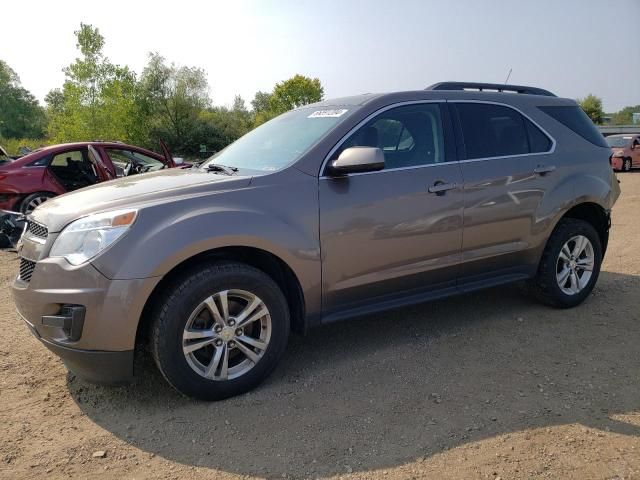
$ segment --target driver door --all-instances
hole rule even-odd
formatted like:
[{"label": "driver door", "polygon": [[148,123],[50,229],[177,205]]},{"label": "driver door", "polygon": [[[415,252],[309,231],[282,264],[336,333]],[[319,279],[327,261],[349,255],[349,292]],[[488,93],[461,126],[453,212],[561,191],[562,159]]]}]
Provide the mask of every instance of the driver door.
[{"label": "driver door", "polygon": [[322,260],[323,314],[326,321],[386,305],[393,306],[409,299],[421,299],[455,288],[461,258],[463,198],[461,169],[450,147],[445,151],[446,108],[437,103],[416,103],[387,110],[375,117],[344,141],[335,155],[352,146],[368,146],[382,149],[385,159],[385,169],[375,172],[357,173],[334,177],[322,176],[319,181],[320,219],[320,233]]}]

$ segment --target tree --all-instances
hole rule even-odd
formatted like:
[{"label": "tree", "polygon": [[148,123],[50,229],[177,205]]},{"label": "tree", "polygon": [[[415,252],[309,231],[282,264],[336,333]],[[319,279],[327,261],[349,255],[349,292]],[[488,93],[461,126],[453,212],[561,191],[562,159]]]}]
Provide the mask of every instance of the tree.
[{"label": "tree", "polygon": [[44,134],[45,120],[44,111],[32,94],[22,87],[19,77],[15,72],[6,62],[0,60],[0,136],[6,138],[21,138],[25,137],[40,138]]},{"label": "tree", "polygon": [[113,64],[103,55],[104,39],[97,28],[81,23],[79,30],[75,32],[78,48],[81,54],[73,63],[63,70],[66,77],[62,89],[53,89],[46,97],[49,119],[49,133],[53,140],[58,142],[78,140],[107,139],[129,140],[129,131],[134,127],[135,117],[132,113],[136,106],[136,75],[126,67],[122,67]]},{"label": "tree", "polygon": [[266,92],[258,91],[255,95],[253,100],[251,102],[252,108],[254,112],[264,112],[269,111],[270,107],[270,102],[271,94]]},{"label": "tree", "polygon": [[602,123],[604,115],[602,104],[602,100],[598,97],[590,93],[589,95],[582,99],[578,99],[577,101],[583,110],[591,119],[594,123],[598,124]]},{"label": "tree", "polygon": [[153,52],[149,57],[149,61],[142,74],[140,81],[139,92],[142,108],[148,119],[150,137],[156,139],[164,139],[171,148],[182,153],[196,153],[201,139],[195,138],[197,132],[203,130],[198,125],[200,113],[209,107],[210,103],[208,83],[205,72],[201,69],[193,67],[178,67],[174,64],[167,64],[162,56]]},{"label": "tree", "polygon": [[618,112],[613,115],[612,118],[611,123],[615,125],[629,125],[633,123],[632,116],[633,113],[640,113],[640,104],[635,106],[629,106],[624,108]]},{"label": "tree", "polygon": [[324,95],[324,90],[318,78],[311,78],[296,74],[295,76],[276,85],[269,99],[270,110],[279,114],[295,108],[322,100]]}]

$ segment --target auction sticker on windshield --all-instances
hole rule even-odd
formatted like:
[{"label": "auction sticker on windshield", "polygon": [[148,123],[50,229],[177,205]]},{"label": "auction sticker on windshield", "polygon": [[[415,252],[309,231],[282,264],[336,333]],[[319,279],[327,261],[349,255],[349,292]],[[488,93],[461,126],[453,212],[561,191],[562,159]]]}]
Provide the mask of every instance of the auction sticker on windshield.
[{"label": "auction sticker on windshield", "polygon": [[308,116],[308,118],[336,118],[341,116],[349,110],[347,109],[333,109],[331,110],[325,110],[315,111]]}]

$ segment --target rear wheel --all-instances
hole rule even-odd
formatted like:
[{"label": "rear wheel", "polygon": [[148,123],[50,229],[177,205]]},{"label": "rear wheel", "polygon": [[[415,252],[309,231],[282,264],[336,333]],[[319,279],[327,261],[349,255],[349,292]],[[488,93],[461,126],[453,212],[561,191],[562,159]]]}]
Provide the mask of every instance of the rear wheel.
[{"label": "rear wheel", "polygon": [[47,192],[36,192],[25,197],[22,201],[19,209],[21,213],[25,214],[29,214],[33,212],[37,207],[49,199],[54,197],[55,195],[51,193]]},{"label": "rear wheel", "polygon": [[265,273],[248,265],[237,263],[217,263],[199,267],[177,281],[170,287],[169,294],[156,308],[151,347],[157,366],[170,384],[185,395],[206,400],[218,400],[243,393],[255,387],[267,377],[275,367],[286,349],[290,322],[287,302],[277,284]]},{"label": "rear wheel", "polygon": [[543,302],[559,308],[568,308],[576,306],[583,302],[593,289],[598,277],[602,260],[602,249],[599,236],[591,224],[582,220],[568,218],[560,221],[548,241],[535,278],[531,282],[535,294]]}]

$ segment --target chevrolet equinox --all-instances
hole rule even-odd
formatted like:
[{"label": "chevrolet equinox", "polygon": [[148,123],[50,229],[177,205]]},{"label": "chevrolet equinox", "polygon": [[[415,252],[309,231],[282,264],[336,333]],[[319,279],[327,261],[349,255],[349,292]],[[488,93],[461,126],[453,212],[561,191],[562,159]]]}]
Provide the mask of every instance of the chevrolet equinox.
[{"label": "chevrolet equinox", "polygon": [[544,89],[523,86],[446,82],[418,91],[363,95],[320,102],[290,111],[258,127],[200,165],[186,170],[170,169],[109,181],[52,199],[31,212],[19,245],[20,267],[12,289],[17,309],[33,334],[79,376],[97,382],[121,382],[132,378],[135,346],[149,348],[163,377],[182,394],[214,401],[246,392],[264,380],[282,357],[291,330],[304,332],[320,324],[524,279],[541,302],[560,308],[576,307],[588,296],[596,283],[609,236],[610,210],[620,193],[607,142],[573,100],[559,98]]}]

